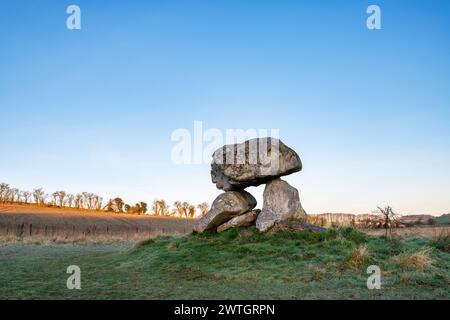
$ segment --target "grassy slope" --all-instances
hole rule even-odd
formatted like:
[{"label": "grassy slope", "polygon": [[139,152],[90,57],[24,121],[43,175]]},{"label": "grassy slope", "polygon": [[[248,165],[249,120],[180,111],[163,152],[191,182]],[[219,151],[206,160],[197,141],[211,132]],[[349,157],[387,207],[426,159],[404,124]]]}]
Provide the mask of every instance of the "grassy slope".
[{"label": "grassy slope", "polygon": [[[448,299],[450,295],[449,278],[450,257],[442,248],[448,248],[448,239],[437,246],[429,240],[419,238],[387,241],[379,237],[368,236],[351,229],[331,230],[321,234],[283,232],[276,234],[266,235],[255,232],[244,236],[239,229],[233,229],[218,235],[193,235],[175,238],[162,237],[142,243],[129,251],[122,245],[90,245],[10,246],[0,247],[0,298],[92,298],[207,299],[271,299],[362,298],[366,299],[419,298],[428,299],[439,298]],[[416,252],[431,246],[430,256],[434,261],[432,266],[427,267],[422,271],[411,265],[400,265],[393,262],[391,257],[403,253]],[[382,290],[368,290],[366,286],[366,267],[371,264],[378,264],[383,271]],[[73,264],[80,265],[82,278],[82,290],[67,290],[65,284],[68,276],[65,272],[67,266]],[[348,260],[362,246],[366,246],[368,255],[359,260]],[[352,266],[350,261],[359,262]]]}]

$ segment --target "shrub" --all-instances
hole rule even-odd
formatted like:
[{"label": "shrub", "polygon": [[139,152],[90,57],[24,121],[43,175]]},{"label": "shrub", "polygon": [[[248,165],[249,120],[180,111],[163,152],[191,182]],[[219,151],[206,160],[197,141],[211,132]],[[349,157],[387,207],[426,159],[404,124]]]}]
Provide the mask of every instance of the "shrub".
[{"label": "shrub", "polygon": [[450,251],[450,238],[448,233],[443,232],[436,236],[434,237],[431,243],[432,246],[444,252],[449,253]]},{"label": "shrub", "polygon": [[338,229],[333,228],[329,228],[331,229],[328,229],[324,232],[319,233],[319,239],[320,241],[336,239],[339,235],[339,233]]},{"label": "shrub", "polygon": [[366,245],[361,245],[350,253],[347,258],[345,262],[348,267],[353,268],[357,268],[368,263],[372,260],[369,254],[369,253],[368,249]]},{"label": "shrub", "polygon": [[357,244],[359,244],[367,242],[367,235],[364,233],[352,227],[346,227],[340,229],[340,233],[344,238]]},{"label": "shrub", "polygon": [[430,256],[431,248],[427,248],[418,252],[412,253],[402,253],[398,255],[392,257],[391,260],[393,263],[398,265],[404,270],[412,269],[416,269],[422,272],[426,268],[432,266],[434,259]]}]

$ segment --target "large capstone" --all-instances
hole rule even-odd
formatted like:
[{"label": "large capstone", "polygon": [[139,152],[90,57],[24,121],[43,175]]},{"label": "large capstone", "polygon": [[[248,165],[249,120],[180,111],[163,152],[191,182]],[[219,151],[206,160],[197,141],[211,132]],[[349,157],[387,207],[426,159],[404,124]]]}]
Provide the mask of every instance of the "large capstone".
[{"label": "large capstone", "polygon": [[235,217],[243,214],[253,209],[256,205],[256,199],[249,193],[245,191],[230,191],[223,193],[216,198],[213,203],[210,210],[204,216],[194,223],[194,231],[201,233],[207,230],[211,230],[216,231],[217,227]]},{"label": "large capstone", "polygon": [[306,213],[302,207],[300,202],[298,190],[290,185],[285,181],[280,179],[276,179],[267,183],[263,195],[263,207],[260,214],[258,216],[256,222],[256,227],[263,232],[267,231],[275,225],[276,223],[284,221],[306,221]]},{"label": "large capstone", "polygon": [[257,186],[276,178],[302,170],[302,163],[297,153],[278,139],[268,137],[252,139],[239,144],[226,145],[216,150],[213,155],[213,160],[211,166],[211,177],[217,188],[227,191],[234,190],[242,190],[249,186]]}]

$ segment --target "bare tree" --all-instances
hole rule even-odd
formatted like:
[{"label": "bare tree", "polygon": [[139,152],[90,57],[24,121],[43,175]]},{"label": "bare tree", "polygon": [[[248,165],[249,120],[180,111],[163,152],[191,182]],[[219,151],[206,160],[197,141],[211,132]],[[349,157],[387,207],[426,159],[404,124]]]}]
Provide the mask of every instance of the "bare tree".
[{"label": "bare tree", "polygon": [[383,225],[385,229],[385,238],[387,239],[391,237],[392,233],[392,229],[397,225],[398,221],[397,222],[398,215],[394,213],[392,208],[389,206],[384,207],[386,208],[377,207],[383,219]]},{"label": "bare tree", "polygon": [[125,204],[121,198],[117,197],[113,199],[110,199],[106,205],[105,204],[104,210],[110,212],[114,212],[119,213],[124,212]]},{"label": "bare tree", "polygon": [[53,194],[52,192],[52,204],[53,206],[57,206],[57,201],[59,194],[58,192],[54,192]]},{"label": "bare tree", "polygon": [[74,203],[75,197],[73,194],[68,194],[67,197],[67,204],[70,209],[72,207]]},{"label": "bare tree", "polygon": [[33,196],[34,200],[37,205],[41,205],[44,203],[47,196],[43,190],[42,188],[38,188],[33,190]]},{"label": "bare tree", "polygon": [[31,192],[25,191],[23,191],[22,194],[23,199],[25,204],[28,204],[30,200],[31,196]]},{"label": "bare tree", "polygon": [[74,200],[75,204],[75,208],[79,208],[78,209],[82,208],[82,195],[78,193],[78,194],[75,195],[75,199]]},{"label": "bare tree", "polygon": [[189,205],[188,209],[188,213],[189,217],[193,218],[195,216],[196,208],[194,205]]},{"label": "bare tree", "polygon": [[152,204],[152,209],[151,214],[154,215],[160,215],[159,202],[159,200],[155,199]]},{"label": "bare tree", "polygon": [[20,198],[20,193],[19,189],[15,188],[11,188],[9,191],[8,200],[10,203],[19,202]]},{"label": "bare tree", "polygon": [[82,208],[89,209],[88,200],[88,196],[89,198],[88,192],[82,192]]},{"label": "bare tree", "polygon": [[10,189],[9,185],[5,183],[1,183],[0,186],[0,202],[6,202],[6,199]]},{"label": "bare tree", "polygon": [[197,205],[197,207],[200,211],[200,215],[203,216],[209,211],[209,204],[205,202],[202,203]]},{"label": "bare tree", "polygon": [[157,215],[164,216],[169,214],[169,207],[166,202],[165,200],[160,200],[156,199],[153,201],[152,208],[152,213],[153,215]]},{"label": "bare tree", "polygon": [[59,200],[59,206],[62,208],[64,206],[65,198],[67,194],[65,191],[58,191],[57,193]]},{"label": "bare tree", "polygon": [[125,203],[124,202],[121,198],[118,197],[113,200],[115,205],[115,209],[117,209],[114,211],[121,213],[119,212],[123,212],[123,207]]},{"label": "bare tree", "polygon": [[100,210],[102,206],[102,204],[103,198],[97,195],[94,195],[93,198],[93,209],[98,210]]},{"label": "bare tree", "polygon": [[92,193],[87,193],[87,197],[88,209],[94,209],[95,205],[95,195]]},{"label": "bare tree", "polygon": [[147,203],[145,202],[141,202],[139,203],[140,207],[140,212],[138,213],[142,214],[146,214],[148,209]]},{"label": "bare tree", "polygon": [[195,206],[192,205],[185,201],[183,202],[179,201],[175,201],[173,205],[174,207],[172,211],[173,216],[174,215],[178,215],[181,217],[189,217],[195,215]]},{"label": "bare tree", "polygon": [[184,207],[182,205],[181,201],[175,201],[173,204],[172,216],[173,215],[180,215],[178,216],[182,217],[184,213]]},{"label": "bare tree", "polygon": [[140,215],[141,214],[145,214],[147,211],[147,203],[143,202],[138,202],[140,203],[137,203],[133,206],[126,204],[124,206],[124,211],[131,214],[136,214]]},{"label": "bare tree", "polygon": [[184,217],[188,217],[189,213],[189,209],[190,205],[188,202],[184,201],[182,204],[183,211]]}]

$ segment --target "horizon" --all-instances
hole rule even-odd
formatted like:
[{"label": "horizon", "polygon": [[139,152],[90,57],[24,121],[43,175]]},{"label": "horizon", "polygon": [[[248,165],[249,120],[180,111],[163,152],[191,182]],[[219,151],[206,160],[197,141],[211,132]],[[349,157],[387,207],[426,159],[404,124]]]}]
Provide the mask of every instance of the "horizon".
[{"label": "horizon", "polygon": [[[298,153],[303,164],[302,171],[281,178],[299,190],[300,200],[307,213],[370,213],[379,206],[390,205],[399,214],[430,214],[435,216],[450,213],[450,125],[450,92],[448,88],[450,81],[450,22],[446,13],[450,7],[449,1],[376,1],[382,11],[382,30],[368,30],[366,25],[368,1],[305,3],[286,1],[281,5],[263,1],[257,7],[246,1],[229,1],[184,3],[180,1],[170,2],[98,3],[84,0],[75,2],[82,10],[81,30],[68,30],[66,7],[72,3],[10,1],[4,4],[0,13],[0,39],[3,44],[0,54],[0,103],[2,122],[0,130],[1,168],[0,180],[24,191],[41,187],[48,193],[60,190],[75,194],[84,191],[96,193],[106,200],[119,196],[130,205],[142,200],[150,205],[154,199],[165,199],[171,206],[176,199],[195,204],[211,203],[220,192],[211,182],[210,165],[204,158],[200,163],[176,164],[172,158],[175,131],[185,129],[195,138],[197,120],[202,124],[202,147],[207,147],[204,132],[215,130],[225,136],[228,130],[279,130],[280,140]],[[263,186],[247,188],[258,201],[257,207],[261,209]]]},{"label": "horizon", "polygon": [[[306,214],[315,215],[327,214],[340,215],[380,215],[379,210],[373,210],[369,212],[359,212],[355,213],[347,212],[309,212]],[[69,207],[63,204],[63,208],[70,209],[78,210],[97,211],[104,211],[106,212],[104,208],[109,200],[113,200],[113,198],[104,198],[100,193],[98,196],[102,197],[102,209],[89,209],[83,208]],[[401,213],[395,212],[395,214],[399,214],[401,216],[418,215],[431,215],[436,217],[439,216],[450,214],[450,212],[445,212],[441,214],[419,213]],[[62,207],[59,205],[54,205],[50,203],[51,197],[51,193],[56,191],[48,191],[42,188],[46,195],[46,205],[56,209]],[[3,205],[10,205],[8,206],[21,205],[39,207],[41,206],[31,201],[27,203],[23,202],[3,203]],[[145,199],[140,201],[147,202],[148,207],[148,211],[142,215],[153,215],[151,212],[151,206],[154,200],[166,200],[164,199],[155,198],[151,200],[146,201]],[[201,216],[200,212],[196,211],[195,217],[185,216],[181,216],[180,218],[190,219]],[[169,211],[174,207],[173,203],[167,201]],[[115,214],[128,214],[135,215],[135,213],[123,212],[115,212]],[[133,206],[136,203],[125,201],[123,203]],[[17,188],[20,192],[27,191],[32,192],[32,190],[24,190]],[[88,191],[79,191],[81,192],[71,193],[73,195],[84,192],[90,192]],[[201,203],[188,203],[196,206]],[[15,188],[17,187],[8,184],[10,188]],[[0,181],[0,183],[6,183],[1,181]],[[207,204],[210,206],[211,202]],[[37,187],[32,189],[38,189]],[[117,197],[121,197],[118,194]],[[173,215],[170,212],[169,215]]]}]

